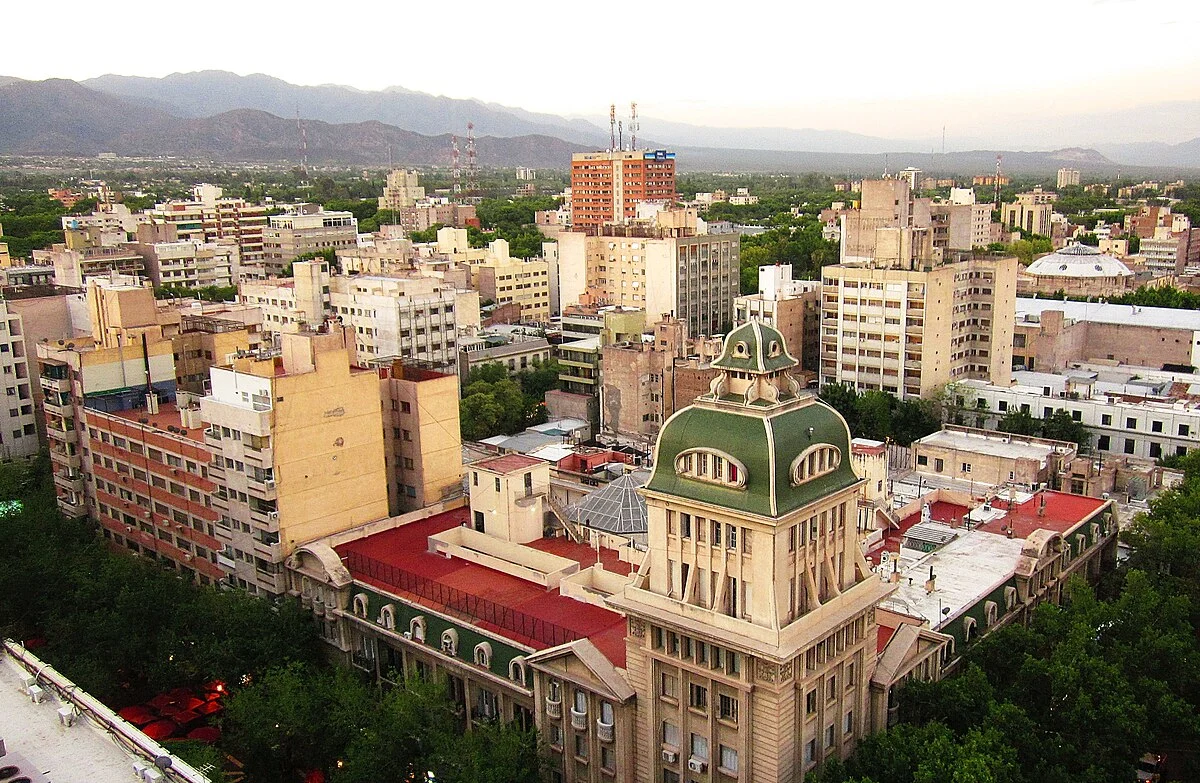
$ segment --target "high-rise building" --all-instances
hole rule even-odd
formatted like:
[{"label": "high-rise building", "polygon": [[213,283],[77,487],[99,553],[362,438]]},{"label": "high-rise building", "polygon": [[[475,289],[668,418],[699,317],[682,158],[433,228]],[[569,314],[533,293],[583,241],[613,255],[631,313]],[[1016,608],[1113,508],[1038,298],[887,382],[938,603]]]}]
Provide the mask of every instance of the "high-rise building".
[{"label": "high-rise building", "polygon": [[821,383],[846,383],[860,390],[883,390],[904,399],[926,397],[949,382],[976,378],[1006,384],[1011,370],[1015,305],[1017,259],[988,256],[941,263],[919,262],[908,266],[887,264],[826,266],[822,271]]},{"label": "high-rise building", "polygon": [[0,298],[0,373],[5,395],[0,404],[0,460],[8,460],[35,456],[40,450],[34,394],[35,383],[31,377],[21,312],[10,309],[7,299]]},{"label": "high-rise building", "polygon": [[759,266],[758,293],[736,297],[734,302],[735,322],[740,325],[754,319],[774,328],[783,334],[792,353],[803,370],[816,373],[818,369],[821,310],[820,299],[821,282],[817,280],[793,280],[791,264]]},{"label": "high-rise building", "polygon": [[357,244],[358,221],[350,211],[325,211],[320,205],[312,204],[288,205],[288,213],[269,217],[269,222],[263,233],[264,252],[262,269],[257,272],[247,264],[246,275],[261,277],[282,276],[287,266],[298,256],[309,253],[353,247]]},{"label": "high-rise building", "polygon": [[550,317],[550,283],[549,262],[544,259],[520,259],[509,256],[508,241],[501,239],[490,242],[487,254],[480,262],[471,264],[472,287],[479,292],[480,298],[501,305],[512,303],[518,305],[520,321],[547,323]]},{"label": "high-rise building", "polygon": [[378,368],[383,405],[385,453],[388,479],[388,506],[392,516],[413,511],[462,496],[463,463],[458,400],[459,396],[458,375],[453,372],[439,372],[412,362],[393,361]]},{"label": "high-rise building", "polygon": [[425,199],[425,189],[419,185],[419,177],[417,172],[398,169],[389,172],[383,194],[378,200],[378,209],[396,212],[402,209],[414,207],[417,203]]},{"label": "high-rise building", "polygon": [[659,213],[652,219],[626,225],[607,225],[591,235],[576,231],[561,233],[558,239],[558,275],[560,299],[564,308],[575,303],[590,305],[616,305],[644,309],[651,319],[673,314],[686,324],[689,336],[718,333],[728,328],[734,320],[733,301],[740,289],[740,235],[733,233],[699,233],[694,210],[677,210]]},{"label": "high-rise building", "polygon": [[211,393],[200,401],[200,416],[208,426],[203,436],[214,457],[207,471],[218,486],[210,501],[217,515],[216,536],[223,546],[217,561],[228,573],[228,582],[253,592],[277,595],[284,591],[283,560],[300,544],[388,515],[388,497],[378,373],[353,365],[353,340],[342,329],[281,335],[281,349],[240,358],[211,370]]},{"label": "high-rise building", "polygon": [[1054,213],[1053,204],[1058,195],[1052,192],[1044,191],[1039,187],[1035,187],[1033,191],[1017,194],[1015,202],[1004,204],[1002,208],[1002,224],[1006,227],[1023,230],[1028,233],[1049,237],[1052,232],[1052,217]]},{"label": "high-rise building", "polygon": [[1080,171],[1075,169],[1061,168],[1057,171],[1057,188],[1061,189],[1068,186],[1078,186],[1080,183]]},{"label": "high-rise building", "polygon": [[574,231],[593,233],[607,223],[622,223],[637,216],[637,204],[644,202],[668,203],[676,199],[675,178],[675,154],[666,150],[644,151],[611,151],[579,153],[572,156],[571,185],[572,225]]},{"label": "high-rise building", "polygon": [[33,264],[54,268],[54,285],[79,289],[86,287],[86,279],[107,277],[114,272],[121,275],[145,275],[146,263],[134,244],[126,241],[124,232],[112,233],[95,228],[65,230],[65,243],[56,243],[49,249],[33,251]]},{"label": "high-rise building", "polygon": [[935,251],[971,250],[976,247],[986,247],[990,241],[992,204],[975,204],[974,193],[968,189],[952,189],[949,201],[918,197],[906,178],[863,181],[860,209],[840,210],[841,259],[842,263],[855,263],[892,256],[902,262],[931,257]]}]

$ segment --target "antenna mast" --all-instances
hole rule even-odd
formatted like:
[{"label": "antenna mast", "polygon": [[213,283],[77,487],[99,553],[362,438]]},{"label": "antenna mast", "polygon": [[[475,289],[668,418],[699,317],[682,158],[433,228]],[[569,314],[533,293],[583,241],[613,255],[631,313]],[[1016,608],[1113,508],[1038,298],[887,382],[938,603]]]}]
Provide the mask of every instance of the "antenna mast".
[{"label": "antenna mast", "polygon": [[297,104],[296,111],[296,123],[298,132],[299,148],[303,177],[307,181],[308,176],[307,153],[306,127],[302,124],[300,117],[299,110]]},{"label": "antenna mast", "polygon": [[1001,168],[1002,159],[1002,155],[997,155],[994,188],[994,200],[996,209],[1001,209],[1001,186],[1002,166]]},{"label": "antenna mast", "polygon": [[476,143],[473,122],[468,122],[467,128],[468,130],[466,151],[467,163],[467,188],[469,195],[473,197],[477,195],[478,187],[478,175],[476,151]]},{"label": "antenna mast", "polygon": [[452,135],[451,143],[452,145],[451,155],[452,173],[452,192],[455,197],[461,196],[461,176],[460,153],[459,143],[457,135]]},{"label": "antenna mast", "polygon": [[618,150],[624,150],[623,133],[623,121],[619,120],[617,125],[618,133]]},{"label": "antenna mast", "polygon": [[616,151],[617,147],[616,124],[615,103],[610,105],[610,151]]},{"label": "antenna mast", "polygon": [[630,133],[631,135],[630,150],[633,151],[637,149],[637,133],[640,128],[638,121],[637,106],[637,102],[631,102],[630,107],[631,112],[630,121]]}]

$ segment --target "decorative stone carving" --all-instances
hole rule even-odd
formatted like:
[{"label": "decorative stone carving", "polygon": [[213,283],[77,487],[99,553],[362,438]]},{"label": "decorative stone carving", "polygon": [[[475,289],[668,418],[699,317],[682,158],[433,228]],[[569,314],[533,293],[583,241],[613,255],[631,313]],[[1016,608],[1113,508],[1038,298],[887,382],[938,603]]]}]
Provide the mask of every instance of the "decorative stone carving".
[{"label": "decorative stone carving", "polygon": [[634,637],[641,638],[645,636],[645,624],[640,618],[629,618],[629,634]]}]

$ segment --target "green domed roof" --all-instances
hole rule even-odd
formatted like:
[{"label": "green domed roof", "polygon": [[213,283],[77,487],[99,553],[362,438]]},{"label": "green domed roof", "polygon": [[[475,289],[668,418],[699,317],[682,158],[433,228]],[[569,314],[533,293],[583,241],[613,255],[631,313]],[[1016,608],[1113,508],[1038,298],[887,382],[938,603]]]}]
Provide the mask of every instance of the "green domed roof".
[{"label": "green domed roof", "polygon": [[779,331],[756,320],[752,320],[730,332],[725,339],[721,356],[711,363],[716,368],[762,374],[789,369],[798,365],[797,360],[788,353],[784,337]]},{"label": "green domed roof", "polygon": [[[704,401],[677,412],[664,424],[656,447],[654,472],[645,489],[735,510],[770,517],[782,516],[832,493],[852,485],[859,480],[852,470],[849,431],[844,419],[834,409],[810,395],[791,404],[768,410],[742,409]],[[745,474],[743,487],[732,487],[676,473],[676,457],[690,449],[710,449],[740,462]],[[814,446],[831,445],[841,454],[837,468],[801,483],[793,483],[792,468],[797,457]]]}]

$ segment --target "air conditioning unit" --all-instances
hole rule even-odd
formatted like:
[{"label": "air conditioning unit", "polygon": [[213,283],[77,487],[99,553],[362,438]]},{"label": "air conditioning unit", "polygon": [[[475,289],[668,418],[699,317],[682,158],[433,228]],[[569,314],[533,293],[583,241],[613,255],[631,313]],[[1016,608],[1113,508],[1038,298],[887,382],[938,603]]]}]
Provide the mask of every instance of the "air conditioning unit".
[{"label": "air conditioning unit", "polygon": [[26,691],[32,702],[36,704],[44,701],[46,695],[44,689],[39,685],[34,684],[28,687]]},{"label": "air conditioning unit", "polygon": [[143,517],[146,519],[151,519],[152,517],[152,512],[148,510],[143,512]]},{"label": "air conditioning unit", "polygon": [[268,479],[264,481],[264,486],[268,489],[275,489],[276,484],[274,479]]},{"label": "air conditioning unit", "polygon": [[66,727],[72,727],[78,717],[73,706],[64,706],[57,711],[60,724]]},{"label": "air conditioning unit", "polygon": [[697,773],[705,773],[707,770],[707,762],[697,758],[693,757],[688,759],[688,767],[689,771]]},{"label": "air conditioning unit", "polygon": [[143,780],[147,783],[162,783],[166,779],[163,771],[153,767],[147,769],[143,774]]},{"label": "air conditioning unit", "polygon": [[662,750],[661,757],[663,762],[673,764],[678,762],[678,753],[673,750]]},{"label": "air conditioning unit", "polygon": [[277,511],[271,511],[267,513],[268,520],[272,521],[277,522],[279,518],[279,515]]}]

